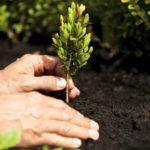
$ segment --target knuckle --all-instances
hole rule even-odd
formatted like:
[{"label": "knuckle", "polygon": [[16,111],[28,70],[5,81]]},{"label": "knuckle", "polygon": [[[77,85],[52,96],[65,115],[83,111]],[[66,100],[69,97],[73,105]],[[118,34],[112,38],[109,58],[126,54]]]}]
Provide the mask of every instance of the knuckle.
[{"label": "knuckle", "polygon": [[31,91],[32,89],[31,84],[31,80],[24,78],[22,79],[21,80],[22,85],[21,83],[22,92],[23,91]]},{"label": "knuckle", "polygon": [[60,146],[60,139],[59,141],[56,137],[55,139],[51,140],[50,145],[55,146]]},{"label": "knuckle", "polygon": [[35,104],[40,103],[41,105],[42,101],[40,93],[36,92],[37,91],[33,91],[29,93],[26,93],[26,96],[27,100],[30,100],[32,104],[33,103],[37,103]]},{"label": "knuckle", "polygon": [[42,59],[46,59],[50,56],[47,55],[40,55]]},{"label": "knuckle", "polygon": [[69,134],[71,130],[71,126],[69,125],[63,125],[62,128],[62,134],[67,135]]},{"label": "knuckle", "polygon": [[76,115],[75,113],[69,113],[67,116],[67,121],[71,122],[73,120],[75,120],[73,119],[77,116]]},{"label": "knuckle", "polygon": [[23,58],[27,58],[32,56],[32,54],[26,54],[21,57]]},{"label": "knuckle", "polygon": [[22,56],[21,59],[23,61],[28,61],[32,60],[33,55],[31,54],[26,54]]}]

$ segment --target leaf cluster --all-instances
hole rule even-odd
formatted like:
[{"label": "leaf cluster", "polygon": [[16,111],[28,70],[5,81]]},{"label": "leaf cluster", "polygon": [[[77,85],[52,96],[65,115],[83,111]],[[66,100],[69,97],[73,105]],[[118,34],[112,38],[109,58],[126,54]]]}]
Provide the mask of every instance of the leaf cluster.
[{"label": "leaf cluster", "polygon": [[78,69],[87,64],[87,61],[90,57],[91,52],[93,51],[93,47],[89,47],[89,46],[91,39],[91,33],[86,33],[86,28],[89,22],[89,16],[87,12],[84,16],[83,12],[85,11],[85,7],[83,4],[79,5],[72,2],[71,7],[68,8],[68,12],[66,16],[65,17],[61,15],[60,17],[60,21],[61,23],[59,33],[56,33],[52,39],[54,44],[57,48],[57,53],[61,60],[63,65],[64,73],[65,74],[67,74],[69,71],[69,75],[74,75]]}]

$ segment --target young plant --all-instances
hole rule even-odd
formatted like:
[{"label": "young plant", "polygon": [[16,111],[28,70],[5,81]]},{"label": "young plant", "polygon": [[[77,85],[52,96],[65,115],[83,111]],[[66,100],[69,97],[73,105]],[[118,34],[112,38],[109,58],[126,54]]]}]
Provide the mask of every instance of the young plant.
[{"label": "young plant", "polygon": [[68,86],[69,78],[75,74],[79,68],[80,68],[86,65],[87,63],[87,61],[90,57],[92,50],[93,52],[93,47],[89,47],[89,44],[91,40],[91,33],[86,33],[86,28],[89,22],[89,16],[87,12],[84,16],[85,7],[83,4],[79,5],[72,2],[71,7],[68,8],[68,12],[66,16],[60,16],[60,21],[61,23],[59,33],[56,33],[52,39],[54,44],[55,45],[57,49],[57,53],[62,63],[63,67],[63,74],[65,78],[67,83],[66,88],[66,100],[67,104],[69,102],[68,91]]}]

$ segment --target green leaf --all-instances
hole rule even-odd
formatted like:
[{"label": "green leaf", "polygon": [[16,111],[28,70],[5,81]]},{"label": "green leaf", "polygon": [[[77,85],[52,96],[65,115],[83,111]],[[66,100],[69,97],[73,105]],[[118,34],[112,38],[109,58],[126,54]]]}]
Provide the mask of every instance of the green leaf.
[{"label": "green leaf", "polygon": [[35,8],[39,11],[41,11],[42,7],[41,4],[37,3],[35,6]]},{"label": "green leaf", "polygon": [[85,34],[84,44],[83,48],[84,46],[84,48],[88,46],[90,42],[91,38],[91,34],[89,32],[86,36]]},{"label": "green leaf", "polygon": [[82,32],[82,26],[80,22],[79,22],[75,24],[75,29],[77,36],[81,36],[80,35]]},{"label": "green leaf", "polygon": [[42,150],[50,150],[50,147],[46,145],[45,144],[42,148]]},{"label": "green leaf", "polygon": [[52,39],[53,43],[58,47],[62,47],[62,43],[60,39],[58,32],[57,35],[56,33]]},{"label": "green leaf", "polygon": [[69,35],[69,34],[66,29],[65,29],[63,33],[63,37],[66,39],[68,39]]},{"label": "green leaf", "polygon": [[72,27],[70,23],[67,24],[67,29],[70,34],[72,30]]},{"label": "green leaf", "polygon": [[88,63],[86,62],[85,62],[81,64],[80,67],[80,68],[86,65]]},{"label": "green leaf", "polygon": [[132,11],[131,14],[133,16],[137,16],[138,15],[136,11]]},{"label": "green leaf", "polygon": [[64,18],[61,14],[60,16],[60,19],[61,25],[64,25]]},{"label": "green leaf", "polygon": [[57,41],[53,36],[52,40],[55,45],[57,45]]},{"label": "green leaf", "polygon": [[66,57],[64,49],[62,47],[58,49],[57,53],[60,58],[64,61],[68,60],[67,59],[67,57]]},{"label": "green leaf", "polygon": [[89,53],[92,53],[93,52],[93,48],[92,45],[89,49]]},{"label": "green leaf", "polygon": [[89,49],[88,46],[84,48],[84,52],[86,53]]},{"label": "green leaf", "polygon": [[86,61],[90,58],[90,54],[89,53],[85,53],[82,57],[83,62],[84,61]]},{"label": "green leaf", "polygon": [[24,28],[23,24],[14,24],[13,27],[16,32],[17,33],[21,33],[22,32]]},{"label": "green leaf", "polygon": [[7,5],[2,5],[1,7],[0,5],[1,10],[0,11],[4,12],[7,8]]},{"label": "green leaf", "polygon": [[63,150],[63,148],[59,147],[57,148],[53,148],[53,150]]},{"label": "green leaf", "polygon": [[77,38],[71,36],[70,39],[72,41],[77,41]]},{"label": "green leaf", "polygon": [[128,7],[129,10],[134,10],[139,11],[140,10],[140,6],[136,4],[129,4]]},{"label": "green leaf", "polygon": [[86,14],[84,18],[83,24],[84,22],[84,24],[88,24],[89,20],[89,14]]},{"label": "green leaf", "polygon": [[34,9],[31,8],[28,10],[28,14],[32,16],[33,14],[34,16],[35,11],[34,13]]},{"label": "green leaf", "polygon": [[74,2],[72,2],[71,7],[71,8],[73,12],[74,15],[76,12],[76,6]]},{"label": "green leaf", "polygon": [[145,4],[150,4],[150,0],[145,0]]},{"label": "green leaf", "polygon": [[1,134],[0,135],[0,148],[1,150],[4,149],[10,148],[15,146],[19,143],[21,139],[21,135],[20,131],[16,130],[12,130],[5,132]]},{"label": "green leaf", "polygon": [[121,0],[122,3],[129,3],[131,1],[129,0]]},{"label": "green leaf", "polygon": [[68,8],[68,19],[69,23],[73,23],[74,21],[74,14],[72,9],[70,8]]}]

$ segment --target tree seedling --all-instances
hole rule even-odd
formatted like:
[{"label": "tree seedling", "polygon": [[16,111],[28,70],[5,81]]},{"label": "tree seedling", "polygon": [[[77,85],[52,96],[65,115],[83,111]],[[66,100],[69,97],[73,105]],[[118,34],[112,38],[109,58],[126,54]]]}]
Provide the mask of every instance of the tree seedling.
[{"label": "tree seedling", "polygon": [[57,49],[57,53],[62,63],[63,72],[63,76],[65,77],[67,85],[66,86],[66,100],[67,104],[69,102],[68,89],[69,78],[75,74],[79,68],[80,68],[86,65],[88,60],[90,57],[92,50],[93,52],[93,47],[89,47],[89,46],[91,39],[91,33],[86,33],[86,28],[89,22],[89,15],[88,13],[84,14],[85,8],[86,8],[84,4],[79,5],[73,2],[72,1],[71,7],[68,8],[68,12],[66,16],[64,16],[60,15],[60,20],[61,24],[59,29],[59,33],[57,33],[52,37],[53,42]]}]

